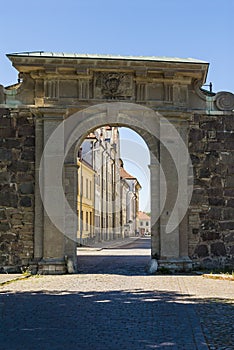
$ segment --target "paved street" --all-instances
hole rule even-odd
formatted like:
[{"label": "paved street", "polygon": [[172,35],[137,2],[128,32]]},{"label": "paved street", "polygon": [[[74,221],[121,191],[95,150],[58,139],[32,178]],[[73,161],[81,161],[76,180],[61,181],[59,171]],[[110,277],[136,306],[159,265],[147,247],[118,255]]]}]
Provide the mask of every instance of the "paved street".
[{"label": "paved street", "polygon": [[87,248],[79,248],[78,253],[79,274],[59,276],[35,276],[0,286],[0,349],[8,350],[61,349],[96,350],[135,350],[166,349],[176,350],[234,349],[234,323],[233,300],[234,285],[232,281],[206,279],[201,276],[191,275],[147,275],[145,267],[149,261],[150,251],[150,238],[143,238],[131,242],[121,247],[110,246],[103,250],[99,247]]}]

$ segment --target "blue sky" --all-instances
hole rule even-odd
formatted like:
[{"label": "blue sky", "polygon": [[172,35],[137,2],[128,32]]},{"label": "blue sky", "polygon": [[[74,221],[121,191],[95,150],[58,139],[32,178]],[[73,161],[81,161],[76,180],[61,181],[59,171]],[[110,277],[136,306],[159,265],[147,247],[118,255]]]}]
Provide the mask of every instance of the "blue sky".
[{"label": "blue sky", "polygon": [[215,91],[225,90],[234,92],[234,79],[233,64],[234,60],[233,25],[234,1],[230,0],[143,0],[68,0],[64,1],[46,0],[35,1],[29,0],[20,1],[12,0],[2,3],[0,12],[1,28],[0,67],[0,83],[6,85],[15,82],[16,74],[5,54],[11,52],[31,51],[38,50],[64,52],[121,54],[127,55],[191,57],[201,59],[210,62],[208,81],[212,80]]},{"label": "blue sky", "polygon": [[0,84],[7,85],[16,82],[17,74],[10,62],[5,56],[6,53],[28,51],[42,51],[115,54],[129,55],[187,57],[197,58],[210,62],[210,67],[207,82],[212,81],[215,92],[223,90],[234,92],[234,75],[233,64],[234,60],[233,25],[234,0],[144,0],[60,0],[42,0],[38,1],[26,0],[22,1],[12,0],[3,2],[0,13],[1,29],[0,62]]}]

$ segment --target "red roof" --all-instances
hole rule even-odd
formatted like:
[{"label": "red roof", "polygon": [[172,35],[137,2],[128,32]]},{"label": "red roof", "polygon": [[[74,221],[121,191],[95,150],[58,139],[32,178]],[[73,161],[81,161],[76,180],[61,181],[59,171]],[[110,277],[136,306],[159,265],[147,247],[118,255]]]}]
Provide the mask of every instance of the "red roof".
[{"label": "red roof", "polygon": [[124,179],[137,179],[134,177],[130,174],[122,167],[120,169],[120,177]]},{"label": "red roof", "polygon": [[150,220],[151,219],[150,216],[148,216],[145,212],[139,211],[138,214],[138,219],[141,220]]},{"label": "red roof", "polygon": [[95,134],[91,132],[89,135],[87,135],[86,139],[96,139],[96,135]]}]

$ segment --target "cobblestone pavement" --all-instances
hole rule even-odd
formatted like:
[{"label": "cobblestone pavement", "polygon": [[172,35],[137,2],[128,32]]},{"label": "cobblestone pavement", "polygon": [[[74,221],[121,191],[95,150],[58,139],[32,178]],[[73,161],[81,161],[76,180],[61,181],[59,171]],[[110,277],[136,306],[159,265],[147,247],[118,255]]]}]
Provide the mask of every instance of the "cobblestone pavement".
[{"label": "cobblestone pavement", "polygon": [[183,275],[147,275],[145,267],[149,260],[149,239],[140,239],[122,248],[94,249],[78,249],[78,260],[80,273],[75,275],[53,276],[37,276],[0,286],[0,350],[64,349],[93,350],[134,350],[169,349],[176,350],[234,349],[233,330],[234,315],[233,308],[233,297],[234,285],[232,281],[205,279],[201,276]]}]

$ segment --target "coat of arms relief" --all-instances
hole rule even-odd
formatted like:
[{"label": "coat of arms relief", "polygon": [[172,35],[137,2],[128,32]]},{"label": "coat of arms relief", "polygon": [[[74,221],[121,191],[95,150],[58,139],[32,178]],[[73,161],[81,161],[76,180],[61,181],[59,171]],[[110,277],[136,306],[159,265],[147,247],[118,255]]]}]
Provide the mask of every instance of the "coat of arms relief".
[{"label": "coat of arms relief", "polygon": [[110,72],[96,72],[94,75],[94,98],[117,100],[121,99],[124,100],[129,100],[133,98],[133,77],[130,73]]}]

